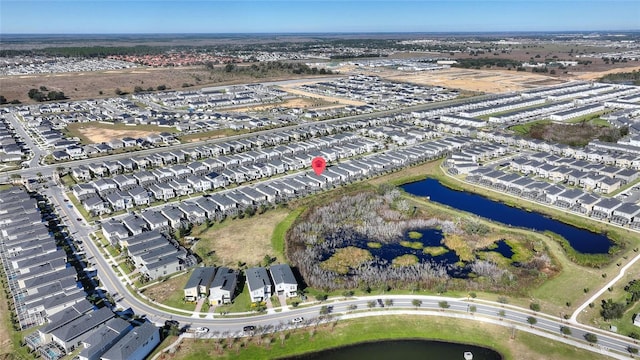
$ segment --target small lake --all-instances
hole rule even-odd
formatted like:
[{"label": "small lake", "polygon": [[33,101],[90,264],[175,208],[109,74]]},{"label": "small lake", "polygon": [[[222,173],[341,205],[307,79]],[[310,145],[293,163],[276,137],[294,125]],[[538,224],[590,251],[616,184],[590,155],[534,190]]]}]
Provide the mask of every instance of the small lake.
[{"label": "small lake", "polygon": [[467,192],[453,190],[444,186],[438,181],[434,179],[428,179],[421,181],[402,185],[403,190],[410,194],[429,198],[433,201],[495,221],[513,226],[532,229],[538,231],[551,231],[565,238],[576,251],[588,254],[598,254],[607,253],[613,243],[604,235],[577,228],[534,212],[530,212],[487,199],[479,195]]},{"label": "small lake", "polygon": [[356,359],[379,360],[464,360],[464,352],[470,351],[473,355],[473,360],[501,360],[502,356],[494,350],[471,345],[425,340],[394,340],[390,341],[383,341],[357,344],[288,358],[285,360],[351,360]]}]

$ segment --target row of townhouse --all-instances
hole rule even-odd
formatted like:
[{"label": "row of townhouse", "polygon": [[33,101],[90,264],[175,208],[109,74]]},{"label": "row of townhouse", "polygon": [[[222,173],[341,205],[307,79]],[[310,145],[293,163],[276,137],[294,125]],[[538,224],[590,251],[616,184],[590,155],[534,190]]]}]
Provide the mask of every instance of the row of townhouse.
[{"label": "row of townhouse", "polygon": [[567,93],[575,91],[579,91],[591,87],[591,83],[580,81],[576,81],[572,82],[566,83],[558,85],[543,87],[530,90],[522,91],[521,94],[524,97],[544,97],[552,95]]},{"label": "row of townhouse", "polygon": [[68,266],[66,252],[56,246],[56,241],[46,225],[38,206],[38,201],[32,197],[23,188],[13,187],[0,192],[0,256],[7,279],[8,288],[14,301],[17,319],[21,330],[43,324],[48,316],[52,316],[85,298],[86,294],[77,281],[76,269]]},{"label": "row of townhouse", "polygon": [[554,121],[564,121],[586,115],[597,113],[605,110],[605,106],[601,103],[592,104],[581,106],[576,108],[565,110],[551,114],[549,118]]},{"label": "row of townhouse", "polygon": [[577,98],[582,97],[587,97],[593,95],[611,90],[615,87],[612,86],[614,85],[597,83],[594,83],[589,86],[585,88],[548,95],[547,94],[546,98],[551,101],[560,101],[564,100]]},{"label": "row of townhouse", "polygon": [[[197,263],[195,257],[173,240],[164,235],[171,227],[178,228],[182,225],[182,214],[149,210],[136,215],[127,215],[119,221],[113,220],[104,221],[101,225],[103,234],[108,241],[124,250],[131,264],[145,276],[151,280],[190,268]],[[172,225],[168,217],[173,219],[178,223]]]},{"label": "row of townhouse", "polygon": [[579,105],[583,105],[598,102],[604,102],[613,99],[621,98],[627,96],[631,96],[640,93],[640,88],[636,86],[626,85],[614,85],[618,88],[613,89],[609,91],[586,97],[577,99],[576,98],[575,103]]},{"label": "row of townhouse", "polygon": [[540,117],[560,111],[567,110],[575,106],[573,101],[567,100],[548,104],[533,108],[513,111],[501,114],[490,116],[488,120],[491,123],[496,123],[503,124],[528,119],[535,117]]},{"label": "row of townhouse", "polygon": [[[161,167],[176,166],[173,171],[174,175],[179,177],[191,173],[201,175],[209,171],[219,170],[232,165],[240,165],[263,160],[275,159],[285,155],[320,150],[332,146],[349,144],[356,139],[360,142],[371,143],[369,139],[358,137],[354,134],[346,133],[324,136],[308,140],[266,148],[254,150],[250,149],[261,147],[259,139],[243,139],[236,141],[208,146],[202,146],[192,149],[187,149],[163,152],[151,155],[111,161],[97,162],[72,169],[71,174],[77,181],[87,181],[93,178],[98,178]],[[291,138],[286,138],[286,141],[291,141]],[[297,139],[301,138],[293,134]]]},{"label": "row of townhouse", "polygon": [[82,301],[47,319],[47,323],[37,331],[25,337],[25,344],[32,350],[37,352],[44,360],[56,360],[80,349],[76,357],[80,360],[105,360],[144,359],[161,341],[159,328],[147,321],[138,326],[134,326],[130,323],[118,317],[107,307],[97,309],[86,300]]},{"label": "row of townhouse", "polygon": [[415,119],[428,118],[436,118],[442,115],[453,114],[457,114],[459,115],[464,112],[471,111],[475,109],[492,107],[493,106],[501,106],[504,104],[521,100],[521,95],[514,93],[506,93],[504,94],[488,95],[484,96],[480,99],[476,99],[472,98],[468,100],[461,101],[455,104],[435,106],[428,109],[416,111],[412,111],[410,115]]},{"label": "row of townhouse", "polygon": [[621,187],[636,180],[640,175],[635,169],[623,168],[599,163],[595,163],[584,160],[560,157],[547,153],[536,153],[523,157],[519,157],[512,159],[509,165],[512,170],[527,175],[531,174],[542,178],[551,180],[555,182],[562,182],[574,186],[581,187],[588,191],[592,191],[607,194],[617,190]]},{"label": "row of townhouse", "polygon": [[480,131],[476,134],[478,139],[483,140],[490,141],[511,146],[522,149],[545,152],[549,152],[558,156],[566,157],[612,165],[634,169],[640,169],[640,147],[637,147],[619,143],[607,143],[596,140],[591,141],[585,148],[576,148],[562,144],[545,142],[541,140],[523,138],[516,135],[497,132]]},{"label": "row of townhouse", "polygon": [[477,108],[459,112],[458,115],[465,117],[477,117],[499,112],[510,111],[516,109],[538,105],[544,104],[547,101],[541,97],[532,97],[530,98],[523,98],[519,100],[495,105],[491,105]]},{"label": "row of townhouse", "polygon": [[6,119],[4,115],[0,115],[0,163],[11,162],[18,162],[22,160],[22,156],[30,150],[24,145],[22,140],[13,127],[10,122]]},{"label": "row of townhouse", "polygon": [[[155,201],[167,201],[177,197],[224,187],[230,184],[240,184],[257,179],[269,177],[291,170],[297,170],[308,167],[314,157],[321,156],[331,161],[347,158],[373,151],[382,146],[376,142],[364,139],[308,153],[302,153],[280,156],[279,160],[274,159],[266,162],[248,163],[254,158],[247,154],[239,154],[232,156],[223,156],[203,162],[195,162],[185,166],[180,164],[154,170],[150,172],[143,171],[128,175],[118,175],[114,178],[105,178],[87,183],[95,188],[95,193],[86,185],[77,184],[73,188],[74,194],[80,195],[86,210],[95,214],[103,214],[127,209]],[[286,147],[282,150],[274,149],[277,153],[300,151],[306,147]],[[225,170],[220,172],[208,171],[221,168]],[[192,174],[201,173],[207,173],[206,177]],[[344,139],[355,139],[354,135]],[[240,160],[248,165],[240,165]]]},{"label": "row of townhouse", "polygon": [[466,177],[467,181],[490,187],[498,191],[515,195],[529,200],[552,205],[560,209],[567,210],[586,215],[596,219],[607,220],[617,224],[634,228],[640,228],[640,205],[633,203],[625,203],[618,199],[602,197],[596,194],[592,194],[581,189],[569,188],[562,185],[540,181],[524,175],[497,170],[494,168],[489,167],[472,170]]}]

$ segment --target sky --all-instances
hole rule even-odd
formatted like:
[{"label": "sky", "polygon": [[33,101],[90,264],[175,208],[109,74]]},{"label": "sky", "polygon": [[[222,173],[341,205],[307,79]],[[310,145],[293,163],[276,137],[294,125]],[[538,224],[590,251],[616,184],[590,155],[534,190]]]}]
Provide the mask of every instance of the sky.
[{"label": "sky", "polygon": [[514,31],[559,31],[640,30],[640,0],[584,0],[580,1],[560,0],[551,1],[535,0],[422,0],[404,1],[372,0],[320,1],[308,0],[286,1],[203,0],[197,1],[148,0],[110,1],[78,0],[74,1],[43,0],[0,0],[0,34],[106,34],[129,33],[308,33],[343,32],[471,32]]}]

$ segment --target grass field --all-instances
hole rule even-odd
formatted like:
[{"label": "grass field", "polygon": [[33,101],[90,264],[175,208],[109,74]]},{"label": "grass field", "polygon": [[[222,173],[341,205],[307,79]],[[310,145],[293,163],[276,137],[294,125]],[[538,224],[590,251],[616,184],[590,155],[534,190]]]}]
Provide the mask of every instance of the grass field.
[{"label": "grass field", "polygon": [[602,359],[600,355],[522,332],[516,332],[514,340],[510,338],[512,332],[509,328],[472,321],[470,322],[456,319],[420,316],[384,316],[341,321],[337,323],[325,324],[316,328],[295,330],[284,334],[284,339],[277,334],[268,335],[260,340],[256,337],[222,342],[218,351],[214,341],[198,340],[185,340],[180,346],[180,351],[172,355],[167,354],[164,359],[200,360],[205,359],[274,359],[318,351],[325,349],[364,342],[397,339],[426,339],[459,342],[492,348],[502,354],[505,360],[537,360],[541,359],[570,360],[579,359],[583,360]]},{"label": "grass field", "polygon": [[236,219],[228,219],[220,224],[215,224],[209,229],[202,227],[190,234],[199,239],[194,251],[202,258],[204,263],[210,265],[237,267],[237,263],[243,263],[250,266],[259,265],[266,255],[276,256],[278,262],[286,260],[272,248],[272,239],[278,224],[287,218],[289,210],[282,208],[278,209],[271,209],[262,214],[257,214],[250,218]]}]

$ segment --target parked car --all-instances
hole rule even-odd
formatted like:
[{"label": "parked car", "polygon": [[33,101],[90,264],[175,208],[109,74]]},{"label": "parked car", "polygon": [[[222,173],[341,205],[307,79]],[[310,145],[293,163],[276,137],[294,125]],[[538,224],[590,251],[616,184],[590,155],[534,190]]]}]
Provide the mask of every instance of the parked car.
[{"label": "parked car", "polygon": [[255,330],[256,328],[255,326],[251,325],[246,325],[248,326],[244,326],[243,329],[244,332],[251,332]]},{"label": "parked car", "polygon": [[198,333],[205,333],[209,332],[209,329],[205,327],[199,327],[195,329],[195,332]]},{"label": "parked car", "polygon": [[297,317],[293,319],[290,321],[293,323],[301,323],[305,320],[304,319],[303,317]]}]

